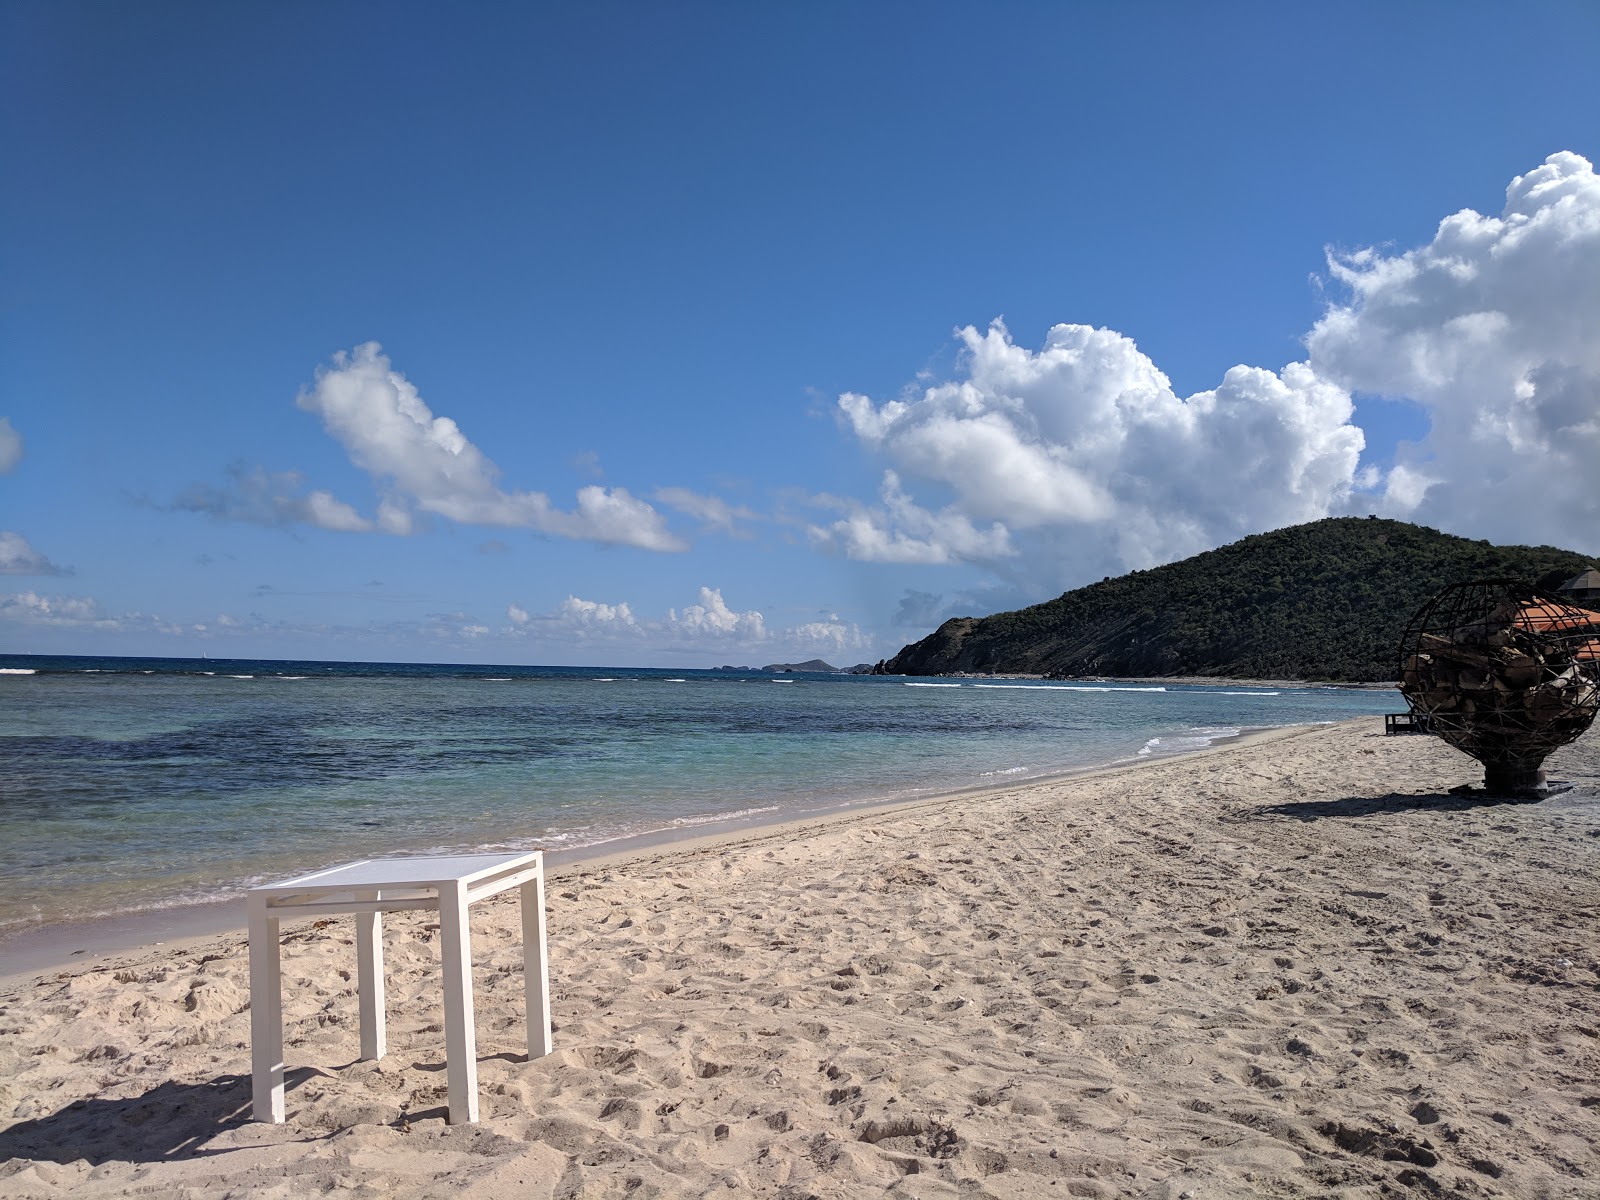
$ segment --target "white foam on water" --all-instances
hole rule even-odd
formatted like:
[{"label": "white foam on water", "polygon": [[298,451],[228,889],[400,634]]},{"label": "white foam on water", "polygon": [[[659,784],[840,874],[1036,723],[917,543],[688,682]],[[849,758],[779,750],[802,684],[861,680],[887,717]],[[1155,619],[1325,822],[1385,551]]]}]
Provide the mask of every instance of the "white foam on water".
[{"label": "white foam on water", "polygon": [[56,913],[46,914],[35,906],[32,916],[0,921],[0,930],[8,934],[26,929],[43,917],[52,920],[64,918],[74,922],[91,922],[126,917],[132,914],[164,911],[239,900],[249,888],[281,879],[281,875],[248,876],[235,884],[193,885],[172,894],[119,903],[113,908],[92,907],[82,912]]},{"label": "white foam on water", "polygon": [[276,676],[271,676],[270,678],[285,680],[304,680],[309,677],[302,675],[278,675]]},{"label": "white foam on water", "polygon": [[37,673],[36,669],[28,668],[0,668],[0,674],[7,675],[32,675]]},{"label": "white foam on water", "polygon": [[674,683],[685,683],[688,681],[683,678],[667,678],[663,680],[663,682]]},{"label": "white foam on water", "polygon": [[247,674],[241,674],[237,675],[229,675],[228,678],[247,680],[256,678],[254,677],[256,676]]},{"label": "white foam on water", "polygon": [[614,824],[607,826],[584,825],[565,831],[470,845],[444,844],[407,853],[434,854],[450,854],[516,851],[535,849],[587,850],[617,842],[671,833],[677,830],[755,817],[783,810],[781,805],[770,805],[666,819],[666,824]]},{"label": "white foam on water", "polygon": [[1206,748],[1220,739],[1239,736],[1243,730],[1236,728],[1195,729],[1185,734],[1150,738],[1137,753],[1139,757],[1148,757],[1155,754],[1173,754]]},{"label": "white foam on water", "polygon": [[994,690],[1061,690],[1065,691],[1163,693],[1168,690],[1162,686],[1146,687],[1124,687],[1093,685],[1029,684],[973,684],[972,687]]},{"label": "white foam on water", "polygon": [[670,827],[690,827],[730,820],[746,818],[779,810],[779,805],[755,807],[732,811],[673,818]]},{"label": "white foam on water", "polygon": [[575,842],[588,835],[591,831],[589,826],[585,826],[570,831],[545,835],[541,838],[531,839],[531,841],[545,844]]},{"label": "white foam on water", "polygon": [[485,681],[494,682],[504,682],[511,681],[513,677],[486,677]]},{"label": "white foam on water", "polygon": [[784,679],[775,679],[770,682],[781,684],[791,684],[795,682],[794,680]]},{"label": "white foam on water", "polygon": [[1016,766],[1014,767],[983,772],[980,777],[986,777],[1017,774],[1025,772],[1030,769],[1025,766]]},{"label": "white foam on water", "polygon": [[964,685],[957,683],[937,683],[915,682],[905,682],[902,686],[913,687],[940,688],[959,688]]},{"label": "white foam on water", "polygon": [[614,682],[618,681],[616,677],[596,677],[591,681],[600,682]]},{"label": "white foam on water", "polygon": [[1219,695],[1238,696],[1279,696],[1281,693],[1277,691],[1221,691],[1214,693]]}]

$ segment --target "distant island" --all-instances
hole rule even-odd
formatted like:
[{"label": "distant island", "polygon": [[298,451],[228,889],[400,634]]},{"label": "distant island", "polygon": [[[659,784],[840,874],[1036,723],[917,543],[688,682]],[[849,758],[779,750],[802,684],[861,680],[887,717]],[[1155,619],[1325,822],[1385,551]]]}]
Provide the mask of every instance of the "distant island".
[{"label": "distant island", "polygon": [[1399,638],[1418,607],[1448,584],[1478,578],[1515,578],[1552,590],[1592,568],[1590,557],[1554,547],[1498,546],[1391,519],[1331,518],[1262,534],[1167,565],[1100,581],[1035,606],[981,618],[952,618],[933,633],[874,666],[874,673],[916,675],[968,673],[1125,677],[1195,676],[1371,682],[1395,679]]},{"label": "distant island", "polygon": [[793,673],[870,674],[875,673],[876,667],[871,663],[863,663],[847,668],[835,667],[821,659],[812,659],[804,662],[771,664],[761,667],[723,665],[713,669],[721,672],[770,673]]}]

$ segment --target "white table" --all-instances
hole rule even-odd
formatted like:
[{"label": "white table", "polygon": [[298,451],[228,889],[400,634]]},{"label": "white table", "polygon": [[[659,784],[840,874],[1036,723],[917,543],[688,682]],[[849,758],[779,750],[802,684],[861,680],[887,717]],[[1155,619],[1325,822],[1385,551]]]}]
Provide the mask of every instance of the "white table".
[{"label": "white table", "polygon": [[432,856],[359,861],[252,889],[248,894],[253,1090],[253,1115],[258,1120],[278,1123],[284,1120],[284,1061],[279,929],[281,918],[350,913],[356,916],[358,949],[361,1059],[380,1059],[386,1050],[381,913],[418,908],[439,911],[443,974],[449,1123],[478,1121],[477,1063],[471,967],[469,907],[474,901],[520,886],[529,1060],[551,1053],[551,1035],[542,852]]}]

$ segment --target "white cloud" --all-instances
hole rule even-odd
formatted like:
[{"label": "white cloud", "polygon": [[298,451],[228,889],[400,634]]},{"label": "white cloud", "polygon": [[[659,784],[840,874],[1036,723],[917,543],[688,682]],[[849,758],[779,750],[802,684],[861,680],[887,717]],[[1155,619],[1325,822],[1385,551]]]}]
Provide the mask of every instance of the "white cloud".
[{"label": "white cloud", "polygon": [[[1084,562],[1140,567],[1186,555],[1252,532],[1325,516],[1348,497],[1363,443],[1348,394],[1297,362],[1277,372],[1242,366],[1229,370],[1219,387],[1181,399],[1155,364],[1121,333],[1079,325],[1055,325],[1038,352],[1016,345],[998,320],[985,332],[964,328],[961,377],[879,405],[856,393],[841,396],[838,406],[850,430],[892,462],[878,507],[854,506],[840,522],[812,531],[814,538],[859,559],[904,563],[988,562],[1020,555],[1010,570],[1033,574],[1042,585],[1084,574]],[[936,513],[917,503],[902,485],[906,477],[954,497]]]},{"label": "white cloud", "polygon": [[700,603],[686,606],[682,613],[669,609],[666,626],[675,632],[693,637],[729,638],[754,643],[766,639],[765,619],[760,611],[734,612],[725,602],[720,589],[700,587]]},{"label": "white cloud", "polygon": [[341,532],[364,532],[373,528],[372,523],[359,515],[351,506],[340,501],[324,490],[313,490],[305,496],[298,506],[301,520],[316,527]]},{"label": "white cloud", "polygon": [[1311,364],[1320,375],[1352,390],[1412,399],[1426,411],[1431,429],[1418,445],[1405,447],[1385,486],[1384,511],[1476,537],[1561,544],[1600,551],[1600,493],[1594,483],[1600,445],[1600,180],[1586,158],[1558,152],[1536,169],[1512,180],[1498,218],[1466,209],[1442,221],[1429,244],[1393,256],[1373,249],[1328,256],[1333,276],[1348,289],[1347,303],[1332,305],[1307,338]]},{"label": "white cloud", "polygon": [[379,527],[325,490],[305,491],[307,479],[297,471],[269,472],[263,468],[237,464],[229,468],[230,485],[222,488],[196,483],[165,507],[169,510],[204,513],[220,520],[233,520],[265,525],[306,524],[336,532],[367,532]]},{"label": "white cloud", "polygon": [[29,591],[9,594],[0,593],[0,622],[35,627],[122,632],[150,632],[168,634],[185,632],[184,628],[153,614],[134,612],[115,615],[106,613],[92,597],[47,595]]},{"label": "white cloud", "polygon": [[568,625],[584,628],[614,631],[626,629],[632,631],[639,628],[629,605],[625,602],[613,605],[582,599],[569,595],[563,603],[559,611],[559,618]]},{"label": "white cloud", "polygon": [[[1246,534],[1364,508],[1375,499],[1382,510],[1470,535],[1600,549],[1600,490],[1593,486],[1593,464],[1600,459],[1600,222],[1600,182],[1588,160],[1562,152],[1511,183],[1498,218],[1466,210],[1444,220],[1429,244],[1400,254],[1370,249],[1328,256],[1334,279],[1346,289],[1307,336],[1308,360],[1274,371],[1236,365],[1215,388],[1180,399],[1163,373],[1122,333],[1080,325],[1057,325],[1037,352],[1015,345],[1003,324],[958,332],[964,350],[956,377],[880,402],[849,392],[838,400],[842,422],[890,465],[878,504],[818,499],[843,515],[810,531],[815,542],[859,559],[895,563],[977,563],[1037,594],[1112,569],[1147,566],[1210,548]],[[1420,444],[1403,447],[1389,471],[1358,465],[1366,437],[1353,422],[1352,392],[1415,400],[1432,422]]]},{"label": "white cloud", "polygon": [[721,654],[763,653],[802,658],[870,648],[871,640],[860,628],[830,613],[826,619],[773,630],[760,610],[738,611],[728,604],[719,588],[700,587],[697,603],[671,608],[659,619],[641,619],[628,602],[606,603],[569,595],[555,611],[536,616],[514,602],[506,609],[512,625],[503,631],[508,636],[548,641],[554,645],[568,645],[574,641],[594,646],[623,648],[649,646],[659,651],[714,652]]},{"label": "white cloud", "polygon": [[78,624],[103,622],[107,620],[95,601],[87,597],[49,596],[30,591],[11,594],[0,594],[0,618],[27,624]]},{"label": "white cloud", "polygon": [[71,570],[52,563],[42,554],[35,550],[23,536],[13,531],[0,531],[0,575],[58,576],[72,574]]},{"label": "white cloud", "polygon": [[703,495],[682,487],[661,487],[652,492],[652,499],[698,520],[708,529],[721,531],[731,535],[737,535],[736,520],[755,520],[758,515],[747,507],[732,505],[718,497]]},{"label": "white cloud", "polygon": [[998,521],[981,531],[953,505],[935,513],[921,508],[905,494],[895,471],[884,472],[880,505],[875,507],[828,497],[818,498],[818,503],[844,509],[846,515],[826,527],[810,526],[808,531],[815,544],[836,548],[852,559],[885,563],[941,565],[959,561],[987,562],[1014,554],[1008,529]]},{"label": "white cloud", "polygon": [[385,498],[380,503],[377,511],[376,526],[382,532],[396,536],[409,536],[414,532],[415,524],[412,514],[402,505]]},{"label": "white cloud", "polygon": [[8,418],[0,417],[0,474],[10,473],[17,465],[23,455],[23,440],[10,423]]},{"label": "white cloud", "polygon": [[322,418],[326,430],[344,446],[355,464],[370,474],[385,492],[389,524],[398,530],[409,506],[465,524],[528,528],[562,536],[667,551],[685,550],[687,546],[667,529],[660,513],[622,488],[584,487],[578,493],[575,511],[559,510],[544,493],[501,490],[499,468],[470,442],[451,418],[434,415],[412,384],[392,366],[377,343],[368,343],[335,355],[332,366],[319,369],[313,387],[301,393],[297,404]]},{"label": "white cloud", "polygon": [[[797,652],[808,657],[825,657],[830,654],[858,651],[868,649],[872,641],[858,627],[836,620],[801,624],[785,631],[784,642],[797,648]],[[852,664],[835,662],[835,666],[847,666]]]}]

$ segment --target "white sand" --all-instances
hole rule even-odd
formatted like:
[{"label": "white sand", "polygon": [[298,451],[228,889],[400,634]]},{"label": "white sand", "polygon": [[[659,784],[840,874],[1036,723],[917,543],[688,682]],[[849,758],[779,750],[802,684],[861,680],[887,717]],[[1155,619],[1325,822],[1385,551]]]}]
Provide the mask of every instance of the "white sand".
[{"label": "white sand", "polygon": [[1533,805],[1473,805],[1437,794],[1481,772],[1432,738],[1384,738],[1374,718],[1086,777],[1032,785],[569,870],[552,878],[549,899],[557,1052],[524,1063],[516,908],[508,901],[475,907],[482,1123],[446,1126],[436,934],[425,914],[389,920],[390,1056],[359,1064],[351,923],[292,930],[285,947],[289,1121],[279,1127],[250,1123],[246,954],[238,935],[181,953],[161,949],[0,989],[0,1196],[302,1196],[335,1190],[361,1196],[1146,1196],[1600,1196],[1600,966],[1593,947],[1600,908],[1600,751],[1592,737],[1551,761],[1580,790]]}]

